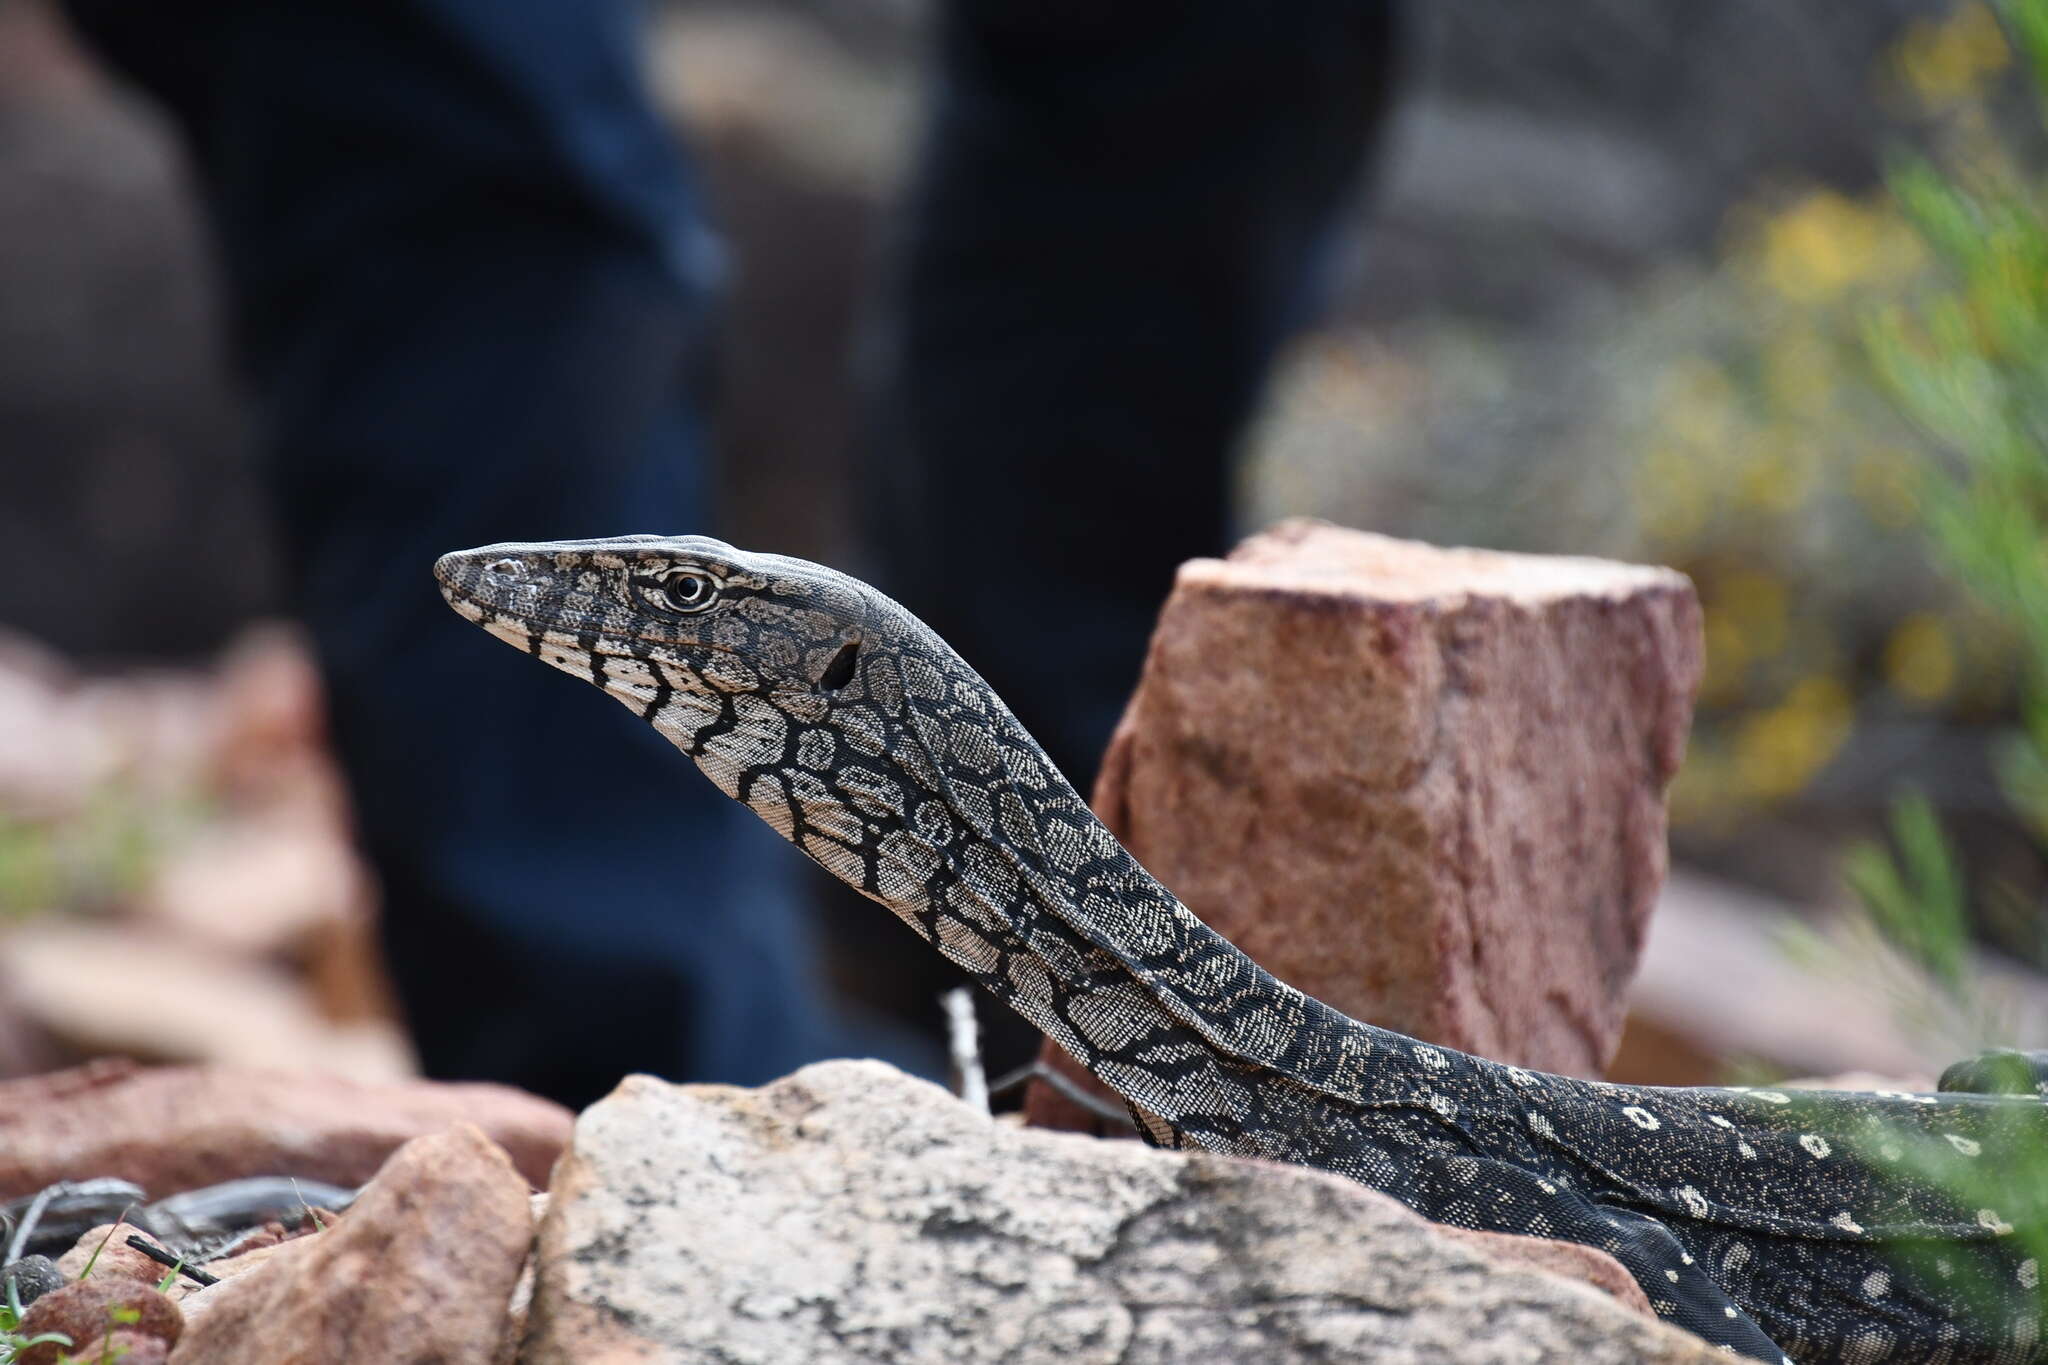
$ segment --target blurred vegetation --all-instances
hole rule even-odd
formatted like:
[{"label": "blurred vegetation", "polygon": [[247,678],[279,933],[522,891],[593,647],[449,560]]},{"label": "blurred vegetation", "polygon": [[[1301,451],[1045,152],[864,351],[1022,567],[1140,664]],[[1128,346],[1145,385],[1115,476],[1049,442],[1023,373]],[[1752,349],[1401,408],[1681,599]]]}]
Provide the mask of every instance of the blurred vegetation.
[{"label": "blurred vegetation", "polygon": [[[1915,151],[1897,153],[1882,186],[1859,197],[1824,188],[1774,194],[1734,216],[1723,261],[1670,293],[1648,333],[1668,345],[1635,424],[1645,453],[1628,483],[1637,552],[1687,570],[1703,593],[1707,663],[1693,748],[1673,799],[1675,820],[1729,831],[1808,799],[1833,776],[1839,794],[1850,747],[1908,733],[1990,741],[1996,784],[2010,814],[2038,849],[2048,848],[2048,229],[2048,0],[2012,0],[2000,10],[1968,0],[1943,19],[1912,26],[1880,75],[1926,119]],[[2013,1042],[2014,1012],[1985,974],[1975,944],[1979,931],[2037,966],[2048,965],[2048,919],[2039,862],[2017,878],[1959,851],[1935,799],[1913,787],[1892,802],[1886,841],[1856,845],[1842,868],[1863,912],[1826,930],[1792,925],[1785,941],[1797,954],[1855,968],[1915,1034],[1966,1050]],[[1894,1247],[1902,1266],[1956,1286],[1995,1339],[2042,1297],[2039,1268],[2048,1253],[2048,1155],[2038,1151],[2031,1114],[1992,1110],[1978,1139],[1880,1127],[1858,1136],[1858,1159],[1941,1190],[1998,1239],[1981,1247],[1932,1242]],[[1896,768],[1919,775],[1954,759],[1958,745],[1910,744]],[[1987,816],[1950,790],[1948,803],[1968,820]]]},{"label": "blurred vegetation", "polygon": [[[1941,1192],[1950,1205],[1938,1219],[1991,1235],[1980,1237],[1916,1234],[1904,1224],[1882,1243],[1883,1255],[1915,1282],[1953,1294],[1959,1316],[1975,1320],[1971,1336],[1984,1345],[1972,1359],[2033,1359],[2048,1302],[2040,1268],[2048,1259],[2048,1160],[2040,1150],[2039,1109],[2025,1104],[1988,1102],[1971,1114],[1948,1113],[1949,1122],[1843,1124],[1832,1097],[1794,1091],[1782,1115],[1788,1123],[1826,1133],[1841,1155],[1871,1170],[1884,1187],[1902,1180]],[[1947,1360],[1946,1349],[1916,1357],[1902,1342],[1903,1358]],[[1932,1104],[1932,1099],[1885,1092],[1893,1099]],[[2005,1346],[2004,1354],[1982,1354]]]},{"label": "blurred vegetation", "polygon": [[[2010,0],[1999,14],[1974,1],[1910,33],[1892,63],[1899,80],[1937,121],[1924,150],[1899,156],[1882,191],[1861,202],[1815,193],[1756,223],[1736,261],[1777,324],[1763,354],[1777,362],[1720,392],[1706,367],[1675,388],[1677,412],[1710,426],[1732,409],[1771,468],[1743,498],[1761,536],[1793,533],[1784,515],[1809,504],[1832,471],[1877,533],[1898,528],[1923,541],[1964,598],[1945,605],[1899,602],[1874,663],[1887,695],[1877,704],[1821,620],[1793,634],[1751,600],[1783,562],[1754,541],[1762,563],[1727,568],[1709,599],[1709,685],[1753,708],[1734,719],[1704,799],[1781,794],[1810,782],[1870,706],[1960,710],[1997,703],[1984,677],[2010,688],[2019,723],[1995,742],[1995,771],[2006,802],[2038,847],[2048,847],[2048,372],[2048,140],[2048,0]],[[1958,1022],[1979,1046],[2010,1042],[2010,1020],[1982,978],[1973,947],[1973,918],[2038,965],[2048,945],[2043,893],[1977,869],[1974,887],[1932,801],[1915,789],[1894,802],[1889,843],[1857,846],[1844,870],[1866,913],[1864,929],[1920,968],[1929,989],[1904,992],[1907,1011]],[[2048,1257],[2048,1155],[2038,1151],[2029,1114],[1991,1110],[1981,1139],[1879,1133],[1867,1162],[1900,1161],[1996,1233],[2005,1262],[1947,1245],[1900,1246],[1899,1256],[1964,1287],[1973,1312],[1996,1331],[2039,1318],[2017,1309],[2044,1304],[2038,1266]],[[1686,547],[1707,530],[1698,508],[1646,483],[1647,523]],[[1826,432],[1831,459],[1809,478],[1805,448]],[[1798,658],[1805,668],[1773,674],[1770,659]]]},{"label": "blurred vegetation", "polygon": [[[1946,145],[1901,160],[1889,180],[1891,210],[1910,226],[1926,259],[1911,291],[1882,301],[1863,319],[1862,338],[1877,387],[1920,438],[1910,450],[1917,525],[1947,572],[2002,626],[2010,645],[2020,724],[1996,743],[1996,771],[2007,802],[2034,841],[2048,848],[2048,373],[2048,168],[2040,119],[2048,110],[2048,1],[2014,0],[2005,8],[2006,29],[1980,4],[1968,4],[1913,52],[1930,95],[1958,107]],[[1926,800],[1916,793],[1899,801],[1894,820],[1895,853],[1871,844],[1856,849],[1846,870],[1876,926],[1960,1006],[1982,1000],[1968,955],[1970,887]],[[2048,956],[2048,913],[2039,890],[1980,875],[1975,899],[1997,936],[2037,962]],[[2004,117],[1983,83],[2009,67],[2034,97],[2026,119]],[[2011,1041],[1988,1016],[1979,1039],[1986,1044]]]},{"label": "blurred vegetation", "polygon": [[[1695,747],[1674,797],[1677,818],[1712,826],[1800,797],[1823,779],[1859,731],[1897,734],[1912,723],[1990,742],[1996,779],[2011,816],[2038,848],[2048,847],[2048,373],[2048,169],[2039,96],[2048,90],[2048,3],[2018,0],[2000,13],[1974,0],[1907,32],[1884,73],[1928,120],[1919,151],[1898,154],[1883,187],[1860,199],[1816,189],[1741,214],[1710,290],[1727,295],[1748,325],[1675,358],[1659,376],[1653,410],[1657,438],[1633,485],[1644,549],[1693,573],[1706,605],[1707,671]],[[1978,931],[2035,966],[2048,965],[2048,926],[2038,862],[2018,876],[1976,859],[1971,877],[1932,800],[1916,788],[1895,802],[1888,843],[1856,846],[1844,869],[1867,918],[1830,943],[1802,934],[1794,946],[1876,962],[1887,948],[1920,969],[1894,978],[1890,995],[1909,1027],[1967,1048],[2011,1042],[2012,1012],[1979,972],[1971,940]]]},{"label": "blurred vegetation", "polygon": [[[2008,716],[2031,663],[2027,616],[2010,590],[1988,590],[2024,537],[2025,503],[2000,497],[2027,458],[2023,389],[2039,384],[2020,363],[2041,281],[2006,290],[2027,268],[2030,143],[2013,130],[2012,49],[1997,16],[1973,0],[1942,21],[1913,26],[1881,75],[1926,116],[1925,155],[1901,161],[1883,188],[1858,198],[1825,188],[1776,195],[1733,216],[1725,261],[1682,300],[1698,336],[1659,367],[1640,418],[1646,450],[1631,485],[1640,550],[1692,573],[1706,604],[1707,667],[1694,748],[1673,799],[1680,822],[1722,827],[1810,792],[1857,735],[1943,758],[1930,733],[1974,734]],[[1921,542],[1932,537],[1962,592],[1928,570]],[[2033,933],[2001,935],[2019,952],[2039,942]],[[1874,890],[1875,865],[1862,859],[1859,880]]]},{"label": "blurred vegetation", "polygon": [[0,923],[13,916],[55,909],[97,911],[109,909],[135,893],[146,881],[165,848],[204,820],[204,803],[197,797],[154,799],[128,787],[110,785],[97,791],[79,809],[42,817],[0,809]]}]

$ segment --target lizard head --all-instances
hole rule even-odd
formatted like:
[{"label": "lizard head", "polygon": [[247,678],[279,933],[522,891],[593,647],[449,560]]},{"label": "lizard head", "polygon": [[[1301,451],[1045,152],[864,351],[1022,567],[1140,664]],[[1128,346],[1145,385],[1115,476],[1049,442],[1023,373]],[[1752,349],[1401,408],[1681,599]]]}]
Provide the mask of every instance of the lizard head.
[{"label": "lizard head", "polygon": [[719,786],[844,880],[906,913],[925,904],[925,880],[901,870],[924,867],[962,824],[993,837],[1002,786],[1065,789],[1063,780],[978,676],[921,621],[880,592],[838,571],[794,558],[745,552],[706,537],[628,536],[608,539],[493,545],[443,556],[434,567],[444,596],[460,615],[543,662],[604,689],[677,745]]},{"label": "lizard head", "polygon": [[885,599],[843,574],[805,561],[741,551],[710,537],[636,535],[594,540],[499,544],[443,555],[434,570],[444,596],[459,614],[545,663],[599,686],[689,750],[707,726],[733,723],[744,698],[809,715],[836,701],[866,698],[860,655]]}]

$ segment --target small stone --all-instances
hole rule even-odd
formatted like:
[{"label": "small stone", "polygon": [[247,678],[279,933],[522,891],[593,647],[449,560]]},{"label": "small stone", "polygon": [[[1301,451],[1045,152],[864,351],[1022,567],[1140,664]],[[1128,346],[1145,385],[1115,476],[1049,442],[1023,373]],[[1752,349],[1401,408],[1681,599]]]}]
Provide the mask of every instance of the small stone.
[{"label": "small stone", "polygon": [[[1708,1086],[1725,1082],[1727,1057],[1754,1058],[1770,1070],[1799,1077],[1841,1076],[1835,1088],[1930,1090],[1933,1072],[1952,1059],[1931,1030],[1914,1031],[1858,973],[1844,971],[1833,953],[1787,954],[1783,944],[1783,925],[1805,913],[1801,905],[1691,870],[1668,877],[1657,906],[1630,991],[1630,1025],[1608,1077],[1629,1085]],[[1746,983],[1739,1008],[1731,1003],[1728,981]],[[2048,1005],[2046,998],[2022,1005],[2029,1011]],[[1844,943],[1854,961],[1866,950]],[[1787,1085],[1804,1089],[1815,1083],[1802,1080]],[[1873,1073],[1867,1082],[1854,1078],[1856,1072]]]},{"label": "small stone", "polygon": [[189,1298],[192,1326],[171,1356],[172,1365],[271,1365],[282,1360],[434,1361],[439,1365],[491,1365],[504,1332],[510,1300],[532,1240],[529,1188],[504,1151],[473,1126],[460,1125],[400,1147],[357,1199],[344,1220],[322,1232],[252,1253],[261,1263]]},{"label": "small stone", "polygon": [[41,1254],[22,1257],[0,1269],[0,1302],[6,1302],[8,1284],[12,1284],[16,1302],[25,1307],[45,1294],[62,1287],[68,1278],[57,1264]]},{"label": "small stone", "polygon": [[[184,1323],[179,1307],[149,1286],[131,1280],[93,1277],[45,1294],[25,1313],[18,1330],[24,1338],[56,1333],[76,1344],[93,1340],[113,1330],[124,1330],[176,1344]],[[25,1349],[17,1356],[16,1365],[55,1365],[66,1349],[51,1342]]]},{"label": "small stone", "polygon": [[361,870],[343,832],[332,828],[305,806],[286,806],[260,817],[245,816],[224,820],[180,846],[158,869],[137,898],[136,913],[145,924],[169,929],[176,937],[208,943],[237,958],[284,959],[298,955],[324,924],[357,915],[366,897]]},{"label": "small stone", "polygon": [[[251,1273],[294,1248],[301,1239],[294,1239],[255,1247],[207,1264],[204,1268],[218,1283]],[[165,1293],[180,1305],[185,1314],[188,1333],[192,1331],[211,1308],[222,1301],[222,1296],[210,1292],[217,1286],[201,1286],[183,1276]]]},{"label": "small stone", "polygon": [[126,1243],[128,1236],[143,1235],[131,1223],[101,1225],[88,1231],[56,1262],[66,1281],[76,1281],[85,1276],[86,1266],[91,1266],[90,1278],[125,1279],[153,1286],[161,1281],[169,1269]]}]

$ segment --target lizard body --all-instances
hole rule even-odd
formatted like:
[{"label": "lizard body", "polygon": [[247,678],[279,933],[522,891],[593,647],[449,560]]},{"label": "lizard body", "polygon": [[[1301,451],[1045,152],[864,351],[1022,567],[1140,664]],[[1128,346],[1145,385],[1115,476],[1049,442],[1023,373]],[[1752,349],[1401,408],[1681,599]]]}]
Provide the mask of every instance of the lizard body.
[{"label": "lizard body", "polygon": [[1356,1179],[1443,1223],[1581,1242],[1610,1252],[1638,1279],[1657,1313],[1728,1349],[1769,1361],[2044,1361],[2039,1267],[2020,1253],[2011,1208],[1974,1204],[1930,1176],[1929,1159],[1967,1166],[2007,1143],[2048,1144],[2048,1109],[2036,1098],[1637,1088],[1545,1075],[1461,1054],[1351,1019],[1273,978],[1182,906],[1106,830],[980,677],[911,613],[856,579],[805,561],[739,551],[707,537],[646,537],[496,546],[445,556],[435,568],[451,606],[501,639],[612,694],[690,755],[710,779],[835,875],[884,905],[1124,1096],[1148,1141],[1303,1164]]}]

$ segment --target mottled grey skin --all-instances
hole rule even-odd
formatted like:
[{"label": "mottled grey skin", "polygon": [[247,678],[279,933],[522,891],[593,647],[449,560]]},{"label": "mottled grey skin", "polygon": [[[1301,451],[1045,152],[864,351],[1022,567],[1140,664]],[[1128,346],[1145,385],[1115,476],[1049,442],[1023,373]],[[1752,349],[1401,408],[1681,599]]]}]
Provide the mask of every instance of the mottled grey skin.
[{"label": "mottled grey skin", "polygon": [[[2012,1236],[2011,1210],[1960,1203],[1930,1187],[1919,1159],[1929,1150],[1966,1172],[2000,1142],[2048,1143],[2048,1111],[2037,1099],[1623,1087],[1538,1074],[1439,1048],[1347,1018],[1271,977],[1181,906],[1110,835],[985,683],[918,619],[868,586],[828,568],[695,537],[497,545],[444,557],[435,571],[454,609],[505,641],[605,690],[672,739],[717,784],[836,875],[888,908],[1123,1095],[1150,1141],[1304,1164],[1357,1179],[1446,1224],[1572,1240],[1610,1251],[1633,1273],[1658,1313],[1729,1349],[1768,1360],[2041,1361],[2039,1273]],[[1961,1285],[1975,1286],[1983,1312],[1965,1313]],[[1896,1253],[1909,1240],[1931,1253],[1911,1262]]]}]

